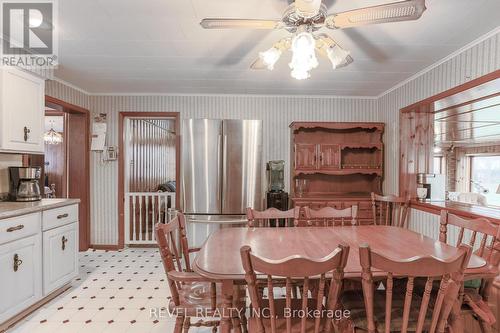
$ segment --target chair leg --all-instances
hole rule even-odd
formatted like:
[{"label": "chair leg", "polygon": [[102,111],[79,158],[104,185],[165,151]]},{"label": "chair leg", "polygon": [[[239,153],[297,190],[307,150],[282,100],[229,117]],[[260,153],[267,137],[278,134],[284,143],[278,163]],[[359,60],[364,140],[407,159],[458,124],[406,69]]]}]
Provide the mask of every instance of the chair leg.
[{"label": "chair leg", "polygon": [[184,320],[184,325],[183,323],[184,328],[184,330],[183,328],[184,333],[188,333],[189,331],[190,326],[191,324],[190,317],[188,317],[186,316]]},{"label": "chair leg", "polygon": [[242,313],[241,319],[242,331],[244,333],[248,333],[247,322],[247,320],[246,313]]},{"label": "chair leg", "polygon": [[487,323],[483,320],[479,319],[479,323],[481,330],[482,333],[492,333],[492,329],[491,325]]},{"label": "chair leg", "polygon": [[174,331],[174,333],[182,333],[182,330],[184,321],[184,317],[182,316],[177,316],[176,319]]}]

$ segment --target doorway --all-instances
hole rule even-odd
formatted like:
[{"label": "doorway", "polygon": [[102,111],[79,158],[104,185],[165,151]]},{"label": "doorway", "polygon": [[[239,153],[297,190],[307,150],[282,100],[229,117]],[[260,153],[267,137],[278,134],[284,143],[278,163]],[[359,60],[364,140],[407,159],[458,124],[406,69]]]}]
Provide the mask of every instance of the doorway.
[{"label": "doorway", "polygon": [[45,102],[45,150],[44,155],[23,155],[23,166],[41,166],[42,170],[40,187],[44,198],[71,198],[80,199],[79,210],[79,251],[86,251],[90,246],[90,159],[89,155],[90,143],[90,114],[89,110],[65,102],[46,95]]},{"label": "doorway", "polygon": [[179,136],[179,114],[164,112],[121,112],[119,122],[120,151],[119,166],[119,244],[121,248],[127,245],[142,245],[155,244],[154,225],[158,223],[166,223],[170,217],[170,212],[178,207],[178,191],[180,143]]}]

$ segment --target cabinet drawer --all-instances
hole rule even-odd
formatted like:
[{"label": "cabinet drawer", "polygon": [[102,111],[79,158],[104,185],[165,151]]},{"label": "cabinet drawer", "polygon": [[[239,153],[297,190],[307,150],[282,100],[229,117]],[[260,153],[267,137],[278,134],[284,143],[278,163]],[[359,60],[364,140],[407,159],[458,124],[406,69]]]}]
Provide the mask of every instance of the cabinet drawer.
[{"label": "cabinet drawer", "polygon": [[43,278],[44,294],[47,294],[62,286],[73,279],[78,273],[78,223],[72,223],[70,224],[43,232],[43,259],[44,267]]},{"label": "cabinet drawer", "polygon": [[42,235],[38,234],[5,244],[0,246],[0,316],[0,323],[5,321],[27,308],[42,298],[42,279],[41,236]]},{"label": "cabinet drawer", "polygon": [[2,220],[0,222],[0,244],[2,244],[26,237],[40,232],[40,213],[33,213],[35,214],[30,214]]},{"label": "cabinet drawer", "polygon": [[44,211],[42,221],[42,228],[44,231],[78,221],[78,205],[71,205],[63,207]]}]

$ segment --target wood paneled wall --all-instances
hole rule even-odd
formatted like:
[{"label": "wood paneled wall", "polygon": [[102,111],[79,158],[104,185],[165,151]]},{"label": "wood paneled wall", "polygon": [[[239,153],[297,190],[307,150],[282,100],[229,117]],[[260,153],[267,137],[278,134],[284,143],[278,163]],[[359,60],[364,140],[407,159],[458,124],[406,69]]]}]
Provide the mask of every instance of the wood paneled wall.
[{"label": "wood paneled wall", "polygon": [[416,198],[416,173],[433,173],[433,155],[434,133],[433,128],[434,120],[434,116],[432,112],[431,105],[427,104],[408,111],[402,112],[400,118],[400,176],[399,191],[400,195],[405,196],[409,195]]}]

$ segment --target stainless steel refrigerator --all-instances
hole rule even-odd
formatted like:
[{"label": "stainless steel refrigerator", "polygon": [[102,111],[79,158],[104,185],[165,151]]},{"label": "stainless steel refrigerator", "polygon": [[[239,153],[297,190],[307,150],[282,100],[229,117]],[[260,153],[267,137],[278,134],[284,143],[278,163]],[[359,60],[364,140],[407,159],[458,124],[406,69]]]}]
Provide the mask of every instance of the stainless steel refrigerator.
[{"label": "stainless steel refrigerator", "polygon": [[181,140],[181,208],[191,222],[208,222],[229,223],[240,222],[244,220],[245,211],[247,207],[262,208],[262,120],[226,120],[204,119],[187,119],[183,121]]}]

